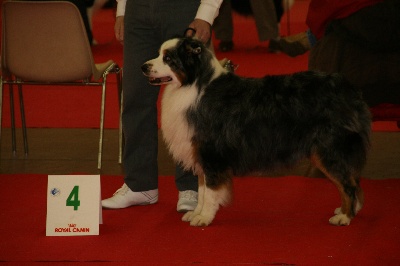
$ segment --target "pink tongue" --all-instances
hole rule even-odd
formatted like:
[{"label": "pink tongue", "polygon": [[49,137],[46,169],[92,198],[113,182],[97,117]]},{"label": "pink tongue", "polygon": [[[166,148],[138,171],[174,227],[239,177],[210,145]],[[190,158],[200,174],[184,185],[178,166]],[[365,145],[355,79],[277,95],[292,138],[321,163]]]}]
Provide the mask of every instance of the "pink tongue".
[{"label": "pink tongue", "polygon": [[159,79],[163,82],[166,82],[170,80],[170,77],[163,77]]}]

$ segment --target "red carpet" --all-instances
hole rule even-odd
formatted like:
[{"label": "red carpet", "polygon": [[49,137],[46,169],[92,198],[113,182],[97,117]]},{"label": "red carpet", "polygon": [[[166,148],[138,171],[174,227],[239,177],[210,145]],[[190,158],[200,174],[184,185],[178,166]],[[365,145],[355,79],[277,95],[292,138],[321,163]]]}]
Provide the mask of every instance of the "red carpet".
[{"label": "red carpet", "polygon": [[[336,227],[328,224],[328,220],[339,203],[339,197],[335,187],[328,180],[299,177],[234,179],[235,198],[232,205],[221,209],[212,225],[205,228],[194,228],[180,221],[182,215],[176,212],[177,193],[172,177],[160,177],[160,201],[155,205],[117,210],[103,210],[104,225],[100,225],[100,236],[58,237],[45,237],[47,175],[0,175],[0,202],[2,210],[0,216],[0,262],[15,262],[19,265],[29,262],[90,262],[96,263],[112,262],[116,265],[180,264],[185,265],[196,263],[208,265],[225,263],[280,265],[400,265],[400,211],[400,179],[379,180],[361,180],[366,196],[365,206],[348,227]],[[121,177],[109,176],[101,176],[102,196],[110,196],[121,183]]]},{"label": "red carpet", "polygon": [[[180,221],[181,215],[176,212],[177,193],[172,177],[160,177],[160,201],[155,205],[117,210],[103,210],[104,225],[100,225],[100,236],[64,237],[45,237],[47,175],[0,175],[0,261],[16,265],[24,265],[30,263],[50,265],[60,262],[66,265],[72,262],[84,262],[96,265],[109,263],[114,265],[195,264],[213,265],[218,264],[314,265],[400,265],[400,211],[400,179],[376,180],[361,180],[366,196],[365,206],[349,227],[335,227],[328,224],[328,220],[339,205],[339,196],[335,187],[328,180],[299,177],[234,179],[235,197],[232,205],[221,209],[212,225],[205,228],[194,228]],[[28,127],[98,127],[100,91],[94,88],[68,88],[37,87],[25,90]],[[283,54],[267,54],[264,47],[256,48],[258,44],[254,21],[241,17],[235,17],[235,51],[217,56],[221,58],[227,57],[239,64],[238,74],[249,76],[286,73],[307,69],[307,55],[291,58]],[[94,19],[94,36],[100,44],[92,49],[97,63],[112,58],[122,66],[122,46],[114,40],[113,30],[114,14],[112,10],[102,10],[100,16]],[[115,81],[110,77],[111,85],[107,95],[106,128],[117,128],[118,113]],[[291,32],[295,33],[306,28],[304,21],[308,1],[298,0],[291,11]],[[109,197],[122,182],[121,176],[102,176],[102,197]],[[3,126],[10,127],[7,88],[4,97]],[[392,122],[374,123],[375,130],[398,130]],[[282,18],[282,34],[286,35],[286,17]]]}]

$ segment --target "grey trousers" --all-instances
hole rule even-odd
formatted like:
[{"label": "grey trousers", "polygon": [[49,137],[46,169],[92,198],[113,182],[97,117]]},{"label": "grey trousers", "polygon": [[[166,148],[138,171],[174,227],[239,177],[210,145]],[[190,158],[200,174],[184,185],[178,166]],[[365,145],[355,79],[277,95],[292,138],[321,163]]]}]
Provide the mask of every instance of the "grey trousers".
[{"label": "grey trousers", "polygon": [[[183,35],[184,31],[193,20],[200,4],[200,0],[128,0],[126,6],[124,24],[123,86],[123,95],[124,99],[122,120],[125,143],[123,158],[123,163],[125,175],[124,181],[132,191],[144,191],[158,188],[158,163],[157,159],[158,151],[157,102],[160,87],[149,85],[140,68],[143,63],[158,56],[158,51],[162,43],[169,38]],[[178,190],[197,190],[197,177],[177,167],[176,182]]]}]

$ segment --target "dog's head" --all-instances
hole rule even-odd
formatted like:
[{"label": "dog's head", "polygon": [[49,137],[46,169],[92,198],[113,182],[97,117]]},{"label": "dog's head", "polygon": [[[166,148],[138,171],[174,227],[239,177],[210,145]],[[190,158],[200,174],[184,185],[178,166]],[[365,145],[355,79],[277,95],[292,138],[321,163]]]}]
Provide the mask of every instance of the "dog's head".
[{"label": "dog's head", "polygon": [[208,80],[204,82],[209,82],[215,71],[212,62],[217,61],[211,51],[204,46],[203,43],[190,37],[186,37],[184,38],[177,38],[169,40],[163,43],[160,49],[158,57],[148,61],[141,66],[144,75],[148,77],[150,84],[157,85],[175,83],[179,86],[191,85],[192,84],[199,80]]}]

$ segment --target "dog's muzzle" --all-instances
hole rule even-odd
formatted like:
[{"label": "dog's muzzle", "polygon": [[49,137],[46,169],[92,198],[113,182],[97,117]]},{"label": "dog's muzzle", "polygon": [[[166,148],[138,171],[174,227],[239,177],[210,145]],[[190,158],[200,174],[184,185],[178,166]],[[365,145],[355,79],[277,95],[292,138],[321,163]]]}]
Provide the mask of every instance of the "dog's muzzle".
[{"label": "dog's muzzle", "polygon": [[152,66],[153,65],[149,64],[146,63],[141,66],[142,72],[145,73],[143,74],[147,76],[151,73],[150,72]]},{"label": "dog's muzzle", "polygon": [[170,76],[160,77],[154,77],[153,78],[151,68],[152,70],[152,64],[146,63],[141,66],[141,68],[143,73],[147,78],[148,76],[149,83],[152,85],[159,85],[167,83],[168,83],[173,80],[172,79]]}]

